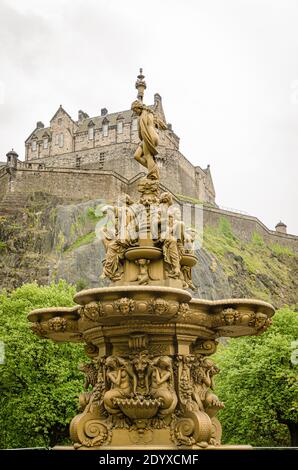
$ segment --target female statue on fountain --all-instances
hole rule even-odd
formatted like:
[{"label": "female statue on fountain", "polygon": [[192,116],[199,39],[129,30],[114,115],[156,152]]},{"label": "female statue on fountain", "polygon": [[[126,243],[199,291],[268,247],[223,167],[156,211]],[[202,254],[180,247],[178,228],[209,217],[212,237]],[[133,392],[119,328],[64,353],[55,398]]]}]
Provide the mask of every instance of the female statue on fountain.
[{"label": "female statue on fountain", "polygon": [[172,361],[170,357],[166,356],[161,356],[154,359],[152,363],[151,386],[150,392],[152,397],[162,399],[162,404],[159,409],[159,415],[165,416],[172,413],[176,407],[177,403],[177,397],[174,388],[173,380]]},{"label": "female statue on fountain", "polygon": [[158,135],[155,128],[157,127],[165,130],[167,127],[163,121],[149,108],[140,101],[136,99],[132,104],[131,108],[138,117],[138,131],[141,142],[136,151],[134,157],[139,163],[148,169],[147,178],[157,180],[159,179],[159,170],[157,165],[155,156],[157,155]]},{"label": "female statue on fountain", "polygon": [[106,374],[107,380],[111,385],[110,390],[105,393],[103,399],[105,408],[109,413],[114,414],[118,414],[120,410],[112,401],[116,398],[124,398],[130,396],[136,378],[126,361],[121,358],[113,356],[107,357],[106,364],[107,371]]}]

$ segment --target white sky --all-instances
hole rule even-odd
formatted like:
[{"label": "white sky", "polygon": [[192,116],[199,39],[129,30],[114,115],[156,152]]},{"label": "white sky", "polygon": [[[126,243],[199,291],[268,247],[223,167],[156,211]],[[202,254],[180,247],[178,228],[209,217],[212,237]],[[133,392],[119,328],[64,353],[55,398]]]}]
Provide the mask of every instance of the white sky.
[{"label": "white sky", "polygon": [[280,219],[288,225],[288,232],[298,234],[297,199],[298,111],[298,0],[47,0],[0,0],[0,161],[6,161],[5,154],[13,147],[24,158],[24,141],[40,119],[46,126],[60,104],[76,119],[78,110],[83,108],[90,116],[99,115],[101,107],[107,107],[110,112],[128,109],[136,96],[134,85],[139,66],[143,67],[147,84],[144,103],[152,104],[155,91],[161,94],[167,119],[180,138],[180,149],[191,162],[204,168],[210,163],[219,205],[245,211],[256,216],[272,230]]}]

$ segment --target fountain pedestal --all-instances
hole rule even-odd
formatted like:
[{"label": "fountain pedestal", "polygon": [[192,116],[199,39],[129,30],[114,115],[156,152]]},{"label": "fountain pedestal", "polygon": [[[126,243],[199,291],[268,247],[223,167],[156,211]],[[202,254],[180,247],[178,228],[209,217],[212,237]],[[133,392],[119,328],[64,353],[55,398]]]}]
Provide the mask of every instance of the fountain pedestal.
[{"label": "fountain pedestal", "polygon": [[[86,375],[87,390],[80,396],[81,413],[74,417],[70,426],[70,435],[75,449],[122,448],[200,448],[219,446],[221,439],[221,426],[215,414],[224,406],[213,390],[213,377],[219,370],[209,356],[215,352],[217,344],[216,339],[221,336],[230,337],[259,334],[267,328],[274,311],[272,306],[262,301],[246,299],[228,299],[217,301],[194,299],[186,288],[191,280],[191,269],[197,261],[193,251],[185,249],[185,233],[178,241],[172,238],[171,228],[166,236],[161,236],[159,227],[157,239],[153,239],[147,223],[146,240],[121,241],[113,239],[107,247],[106,264],[114,267],[114,273],[106,270],[112,281],[109,287],[84,290],[75,295],[76,308],[52,308],[36,310],[29,314],[32,330],[41,337],[57,341],[84,342],[86,354],[92,361],[81,368]],[[135,210],[144,211],[147,218],[152,217],[142,199]],[[168,211],[173,205],[169,195]],[[157,188],[151,195],[157,198]],[[147,181],[147,187],[152,187],[152,183]]]}]

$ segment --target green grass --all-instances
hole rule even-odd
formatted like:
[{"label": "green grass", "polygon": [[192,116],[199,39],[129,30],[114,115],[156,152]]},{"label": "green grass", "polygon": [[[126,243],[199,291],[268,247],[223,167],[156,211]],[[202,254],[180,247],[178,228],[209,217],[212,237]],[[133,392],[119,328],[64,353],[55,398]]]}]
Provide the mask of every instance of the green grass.
[{"label": "green grass", "polygon": [[102,218],[104,214],[101,212],[101,208],[99,205],[95,210],[93,207],[89,207],[87,210],[87,215],[88,219],[92,221],[97,222]]},{"label": "green grass", "polygon": [[265,245],[265,243],[262,237],[259,233],[255,232],[253,232],[251,242],[252,240],[252,243],[260,247],[266,246]]},{"label": "green grass", "polygon": [[93,231],[87,234],[77,238],[75,242],[70,245],[70,246],[63,251],[66,253],[68,253],[80,247],[81,246],[86,245],[93,242],[95,238],[95,232]]},{"label": "green grass", "polygon": [[266,244],[262,237],[258,233],[254,233],[250,242],[244,242],[234,235],[232,228],[227,219],[221,218],[217,226],[207,226],[204,228],[203,241],[203,247],[215,256],[227,276],[237,276],[236,266],[242,261],[243,267],[248,275],[248,287],[255,297],[265,300],[269,300],[270,296],[269,290],[265,288],[260,288],[260,282],[267,279],[277,283],[287,285],[289,281],[290,271],[290,267],[283,259],[279,259],[276,255],[280,254],[289,256],[296,256],[291,250],[277,244]]},{"label": "green grass", "polygon": [[274,254],[278,256],[279,255],[295,256],[295,253],[289,248],[276,243],[269,245],[271,250]]}]

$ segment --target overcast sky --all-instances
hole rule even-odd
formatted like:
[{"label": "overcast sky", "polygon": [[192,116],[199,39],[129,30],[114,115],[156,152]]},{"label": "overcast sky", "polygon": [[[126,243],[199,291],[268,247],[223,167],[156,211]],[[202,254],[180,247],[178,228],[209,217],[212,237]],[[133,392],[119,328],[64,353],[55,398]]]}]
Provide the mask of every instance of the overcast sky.
[{"label": "overcast sky", "polygon": [[143,67],[147,84],[144,103],[152,104],[155,91],[161,94],[167,119],[180,139],[180,149],[191,162],[204,168],[210,163],[219,205],[244,211],[257,217],[272,230],[279,219],[287,224],[289,233],[298,234],[297,201],[298,111],[298,0],[292,0],[97,0],[0,0],[0,160],[5,161],[5,154],[13,147],[24,159],[24,141],[35,127],[36,121],[41,120],[46,126],[60,104],[76,119],[78,110],[82,109],[92,116],[98,115],[102,106],[113,112],[128,109],[136,94],[134,86],[139,67]]}]

